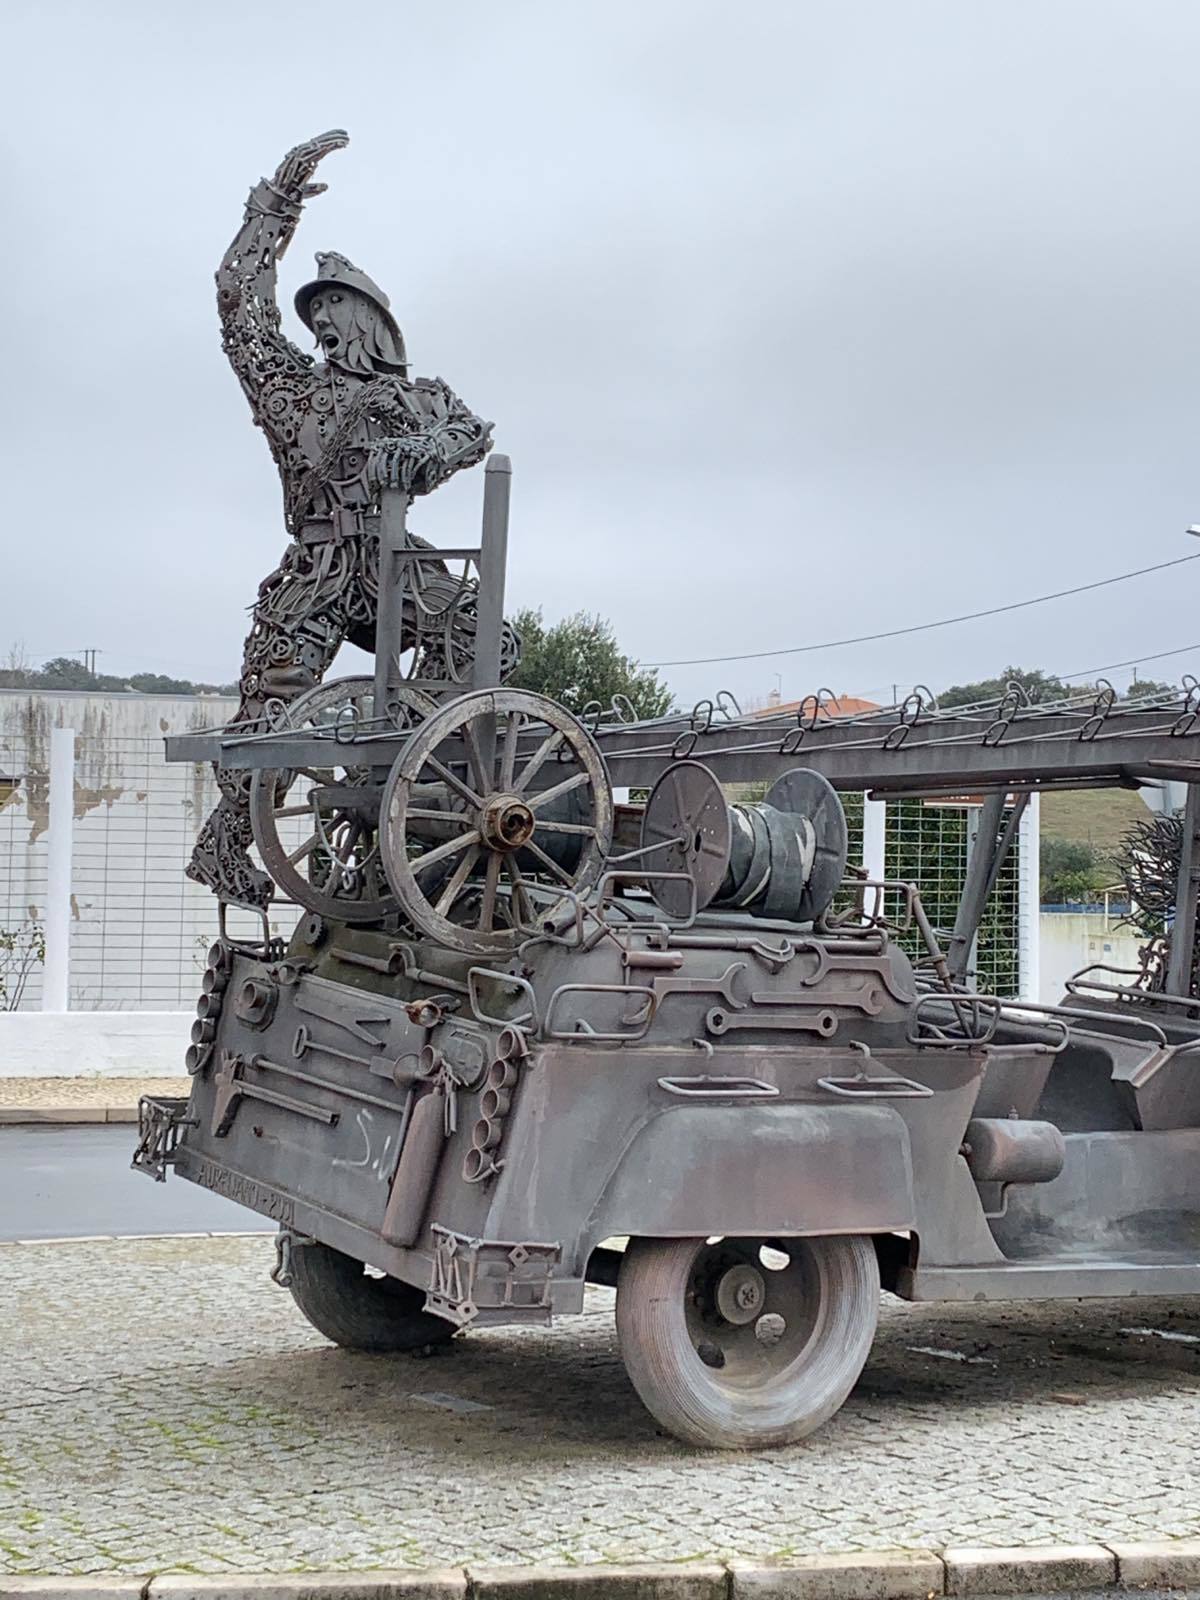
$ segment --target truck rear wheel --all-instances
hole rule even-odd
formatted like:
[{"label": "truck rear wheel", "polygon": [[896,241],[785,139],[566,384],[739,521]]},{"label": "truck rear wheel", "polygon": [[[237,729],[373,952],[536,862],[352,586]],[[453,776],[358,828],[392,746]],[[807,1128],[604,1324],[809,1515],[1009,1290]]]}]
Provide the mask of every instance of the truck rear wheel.
[{"label": "truck rear wheel", "polygon": [[806,1239],[639,1239],[628,1246],[618,1279],[616,1321],[622,1358],[638,1396],[664,1428],[689,1443],[707,1447],[744,1449],[786,1444],[803,1438],[831,1417],[848,1397],[870,1352],[878,1317],[880,1282],[876,1253],[869,1237],[826,1237]]},{"label": "truck rear wheel", "polygon": [[449,1341],[456,1329],[442,1318],[423,1311],[424,1292],[391,1277],[370,1275],[362,1263],[322,1243],[292,1244],[290,1256],[290,1291],[301,1312],[319,1332],[346,1349],[376,1352],[400,1352]]}]

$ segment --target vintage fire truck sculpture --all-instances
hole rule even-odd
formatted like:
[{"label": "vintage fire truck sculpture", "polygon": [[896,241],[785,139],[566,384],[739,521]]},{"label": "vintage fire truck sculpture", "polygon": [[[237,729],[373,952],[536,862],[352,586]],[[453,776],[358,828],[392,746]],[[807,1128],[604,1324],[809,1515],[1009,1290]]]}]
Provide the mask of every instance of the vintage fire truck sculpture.
[{"label": "vintage fire truck sculpture", "polygon": [[[366,453],[379,591],[375,676],[322,684],[222,731],[168,741],[176,760],[217,759],[230,808],[246,805],[255,843],[278,892],[305,912],[287,944],[272,938],[260,896],[261,936],[239,938],[225,898],[188,1051],[189,1097],[143,1100],[135,1165],[161,1178],[168,1169],[266,1214],[279,1225],[277,1277],[318,1330],[351,1349],[413,1350],[492,1323],[540,1323],[582,1309],[586,1283],[615,1285],[619,1344],[634,1388],[663,1427],[700,1446],[753,1447],[795,1441],[829,1419],[850,1393],[872,1345],[881,1285],[913,1300],[1200,1293],[1200,1001],[1189,993],[1200,811],[1190,787],[1178,942],[1157,988],[1146,973],[1081,975],[1061,1006],[1008,1005],[967,987],[971,941],[1027,794],[1052,785],[1196,777],[1197,689],[1183,704],[1000,705],[941,714],[924,694],[879,714],[835,723],[814,695],[798,717],[744,717],[729,696],[649,723],[623,719],[621,706],[577,718],[547,699],[502,685],[516,645],[502,623],[510,463],[489,459],[480,545],[434,552],[406,532],[412,485],[384,446]],[[847,825],[837,790],[947,793],[967,786],[988,793],[960,915],[944,950],[913,886],[872,883],[848,867]],[[719,780],[767,780],[762,802],[730,804]],[[614,805],[609,777],[650,790],[644,806]]]}]

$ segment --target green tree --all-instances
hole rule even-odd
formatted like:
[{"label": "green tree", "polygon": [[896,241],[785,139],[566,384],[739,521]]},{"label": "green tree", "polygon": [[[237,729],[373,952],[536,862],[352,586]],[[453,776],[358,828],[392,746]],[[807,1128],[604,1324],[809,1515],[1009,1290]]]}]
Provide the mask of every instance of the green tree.
[{"label": "green tree", "polygon": [[1113,864],[1105,860],[1092,846],[1080,841],[1043,837],[1040,844],[1041,899],[1044,903],[1063,904],[1075,901],[1087,902],[1096,900],[1113,878]]},{"label": "green tree", "polygon": [[608,620],[581,611],[547,627],[540,609],[525,608],[510,620],[522,641],[522,660],[509,681],[509,685],[545,695],[577,714],[591,701],[597,701],[607,710],[614,696],[627,696],[638,718],[662,716],[671,706],[672,694],[653,669],[643,668],[621,652]]},{"label": "green tree", "polygon": [[47,660],[41,668],[30,674],[31,687],[70,690],[92,689],[96,686],[97,675],[88,669],[82,661],[67,657],[60,657]]},{"label": "green tree", "polygon": [[971,683],[952,686],[937,695],[939,707],[944,709],[997,699],[1003,696],[1010,683],[1015,683],[1025,690],[1031,703],[1037,704],[1063,698],[1080,692],[1078,685],[1073,689],[1061,680],[1046,673],[1040,669],[1025,669],[1009,665],[999,676]]},{"label": "green tree", "polygon": [[237,681],[221,684],[199,682],[148,672],[135,673],[129,676],[95,673],[79,660],[68,657],[51,658],[40,667],[30,666],[21,645],[10,649],[7,663],[0,667],[0,688],[23,688],[68,691],[88,690],[113,693],[128,692],[162,695],[192,695],[204,693],[236,695],[239,687]]},{"label": "green tree", "polygon": [[[946,709],[1000,699],[1012,682],[1024,689],[1030,704],[1041,704],[1069,697],[1078,697],[1097,692],[1095,685],[1078,682],[1070,684],[1039,669],[1026,669],[1010,665],[995,677],[949,687],[937,695],[939,708]],[[1150,696],[1180,696],[1178,686],[1154,680],[1135,678],[1122,698],[1134,698]]]}]

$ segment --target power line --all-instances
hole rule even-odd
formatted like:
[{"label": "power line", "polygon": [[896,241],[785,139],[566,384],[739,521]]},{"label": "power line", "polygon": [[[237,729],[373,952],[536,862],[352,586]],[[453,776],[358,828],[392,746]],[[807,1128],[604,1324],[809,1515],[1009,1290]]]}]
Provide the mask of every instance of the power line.
[{"label": "power line", "polygon": [[1069,674],[1059,674],[1060,680],[1065,682],[1077,678],[1090,678],[1096,675],[1120,668],[1132,666],[1137,667],[1145,663],[1196,651],[1200,651],[1200,643],[1172,650],[1142,654],[1128,660]]},{"label": "power line", "polygon": [[1030,607],[1058,599],[1113,585],[1148,574],[1200,559],[1198,553],[1104,579],[1024,600],[926,623],[820,643],[779,649],[723,655],[712,657],[641,663],[648,667],[663,668],[761,659],[834,649],[850,645],[883,640],[932,630]]}]

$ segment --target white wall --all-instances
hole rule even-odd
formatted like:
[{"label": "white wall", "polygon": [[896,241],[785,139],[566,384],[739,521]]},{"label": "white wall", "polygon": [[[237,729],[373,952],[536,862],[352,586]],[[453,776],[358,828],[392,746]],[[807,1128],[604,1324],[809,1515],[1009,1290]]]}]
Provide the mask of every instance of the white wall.
[{"label": "white wall", "polygon": [[[1062,913],[1043,912],[1040,917],[1040,983],[1037,998],[1042,1003],[1057,1004],[1064,996],[1066,980],[1084,967],[1097,962],[1119,967],[1137,968],[1138,951],[1144,940],[1127,929],[1118,929],[1110,923],[1106,928],[1104,914]],[[1100,981],[1116,982],[1131,981],[1104,974],[1095,974]]]},{"label": "white wall", "polygon": [[23,1011],[0,1013],[0,1078],[128,1078],[186,1076],[184,1060],[193,1016],[183,1012],[135,1012],[113,1013],[85,1012],[53,1014]]},{"label": "white wall", "polygon": [[[237,703],[229,698],[0,690],[0,929],[13,929],[42,917],[46,896],[46,845],[50,732],[57,726],[76,730],[70,998],[71,1010],[191,1010],[216,924],[215,901],[209,892],[185,879],[183,871],[199,828],[218,796],[208,764],[166,764],[163,737],[221,724],[232,715]],[[40,1003],[40,969],[33,970],[22,1009],[37,1009]],[[295,914],[283,909],[280,924],[290,927]]]}]

